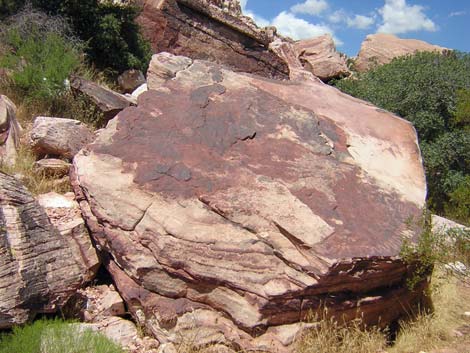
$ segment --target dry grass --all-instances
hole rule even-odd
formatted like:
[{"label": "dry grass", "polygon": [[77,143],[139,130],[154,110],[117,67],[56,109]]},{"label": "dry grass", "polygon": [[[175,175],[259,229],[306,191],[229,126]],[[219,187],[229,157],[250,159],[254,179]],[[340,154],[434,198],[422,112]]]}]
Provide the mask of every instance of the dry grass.
[{"label": "dry grass", "polygon": [[36,157],[29,147],[22,145],[19,149],[17,159],[14,166],[0,165],[0,170],[8,174],[15,176],[22,181],[25,186],[32,194],[37,195],[54,191],[58,193],[64,193],[71,191],[71,187],[67,179],[59,180],[53,176],[48,176],[43,173],[38,172],[34,170],[34,162],[36,161]]},{"label": "dry grass", "polygon": [[434,306],[434,312],[431,314],[420,314],[412,321],[402,322],[400,330],[395,344],[387,350],[390,353],[408,353],[426,351],[439,348],[452,346],[459,343],[459,339],[454,335],[454,330],[467,323],[462,314],[467,311],[470,311],[470,289],[462,287],[460,282],[454,277],[445,275],[443,270],[437,270],[433,277],[432,299]]},{"label": "dry grass", "polygon": [[[470,288],[463,289],[462,283],[452,276],[446,275],[443,270],[436,270],[433,276],[431,294],[434,310],[432,314],[421,313],[415,314],[409,313],[414,319],[400,322],[400,329],[396,340],[392,346],[387,346],[387,333],[371,327],[368,331],[362,330],[359,323],[354,323],[346,327],[331,320],[318,321],[318,326],[307,333],[299,340],[296,352],[301,353],[375,353],[379,352],[396,353],[416,353],[440,348],[458,346],[465,344],[462,339],[455,336],[455,330],[465,324],[470,324],[470,322],[466,322],[462,314],[470,310]],[[461,352],[470,353],[470,347],[468,350]]]},{"label": "dry grass", "polygon": [[302,337],[298,344],[296,352],[301,353],[374,353],[382,351],[386,346],[387,340],[384,332],[376,328],[365,330],[361,328],[360,322],[356,321],[347,326],[341,325],[333,319],[318,320],[318,326],[311,330]]}]

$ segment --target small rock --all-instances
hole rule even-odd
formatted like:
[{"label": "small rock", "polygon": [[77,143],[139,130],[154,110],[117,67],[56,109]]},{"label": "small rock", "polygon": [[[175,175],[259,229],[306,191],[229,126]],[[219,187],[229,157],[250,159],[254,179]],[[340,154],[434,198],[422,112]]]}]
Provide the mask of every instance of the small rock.
[{"label": "small rock", "polygon": [[131,69],[123,72],[118,78],[118,82],[120,86],[125,93],[130,93],[140,86],[146,83],[146,82],[145,78],[143,74],[140,70]]},{"label": "small rock", "polygon": [[469,312],[465,312],[464,315],[465,317],[470,318],[470,310]]},{"label": "small rock", "polygon": [[77,152],[87,144],[94,140],[94,134],[87,126],[78,120],[49,117],[37,117],[34,122],[30,137],[30,144],[37,155],[41,157],[46,155],[63,157],[71,160]]},{"label": "small rock", "polygon": [[39,173],[42,173],[48,176],[59,177],[59,178],[68,175],[71,165],[71,164],[63,160],[52,158],[48,159],[44,159],[37,161],[34,165],[34,170]]}]

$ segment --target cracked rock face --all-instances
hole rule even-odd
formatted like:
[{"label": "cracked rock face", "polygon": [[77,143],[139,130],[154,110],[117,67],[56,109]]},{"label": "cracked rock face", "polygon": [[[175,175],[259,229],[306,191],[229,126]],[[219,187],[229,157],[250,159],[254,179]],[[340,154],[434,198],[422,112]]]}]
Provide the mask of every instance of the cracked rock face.
[{"label": "cracked rock face", "polygon": [[275,35],[272,28],[259,29],[251,18],[242,16],[240,4],[238,0],[146,0],[138,21],[146,38],[151,42],[153,53],[168,52],[177,55],[181,55],[196,59],[208,60],[225,65],[237,71],[252,73],[271,78],[284,79],[289,78],[289,69],[287,64],[284,60],[269,49],[269,45],[274,39]]},{"label": "cracked rock face", "polygon": [[52,224],[45,211],[19,181],[12,177],[0,172],[0,330],[24,323],[39,313],[54,313],[63,306],[74,292],[94,277],[99,266],[99,261],[83,222],[76,201],[65,199],[65,205],[61,195],[57,195],[59,203],[48,203],[51,199],[43,199],[47,212],[60,213],[60,220],[53,218]]},{"label": "cracked rock face", "polygon": [[404,236],[413,239],[417,234],[405,224],[408,219],[419,216],[425,199],[425,179],[415,131],[408,122],[315,80],[286,83],[232,72],[210,62],[185,60],[166,54],[153,57],[153,85],[138,98],[138,106],[126,109],[110,122],[98,139],[75,157],[72,181],[87,223],[98,246],[110,256],[108,269],[134,317],[163,343],[177,343],[184,333],[199,330],[197,343],[222,342],[234,348],[288,350],[294,338],[306,326],[299,322],[327,304],[331,314],[352,318],[361,313],[367,323],[387,323],[396,319],[419,300],[420,291],[408,292],[405,283],[407,268],[397,257]]}]

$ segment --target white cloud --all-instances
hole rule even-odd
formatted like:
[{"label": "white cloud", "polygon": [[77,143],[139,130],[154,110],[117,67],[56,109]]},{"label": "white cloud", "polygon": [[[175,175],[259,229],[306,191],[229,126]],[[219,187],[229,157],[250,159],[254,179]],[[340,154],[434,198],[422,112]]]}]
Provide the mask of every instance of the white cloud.
[{"label": "white cloud", "polygon": [[435,23],[425,15],[423,6],[417,5],[408,5],[405,0],[385,0],[384,6],[378,10],[384,21],[378,29],[378,32],[396,34],[405,33],[413,31],[425,30],[426,31],[436,31],[437,27]]},{"label": "white cloud", "polygon": [[244,13],[244,15],[249,17],[252,18],[259,27],[264,27],[269,26],[271,25],[270,21],[260,16],[249,10],[246,10],[242,13]]},{"label": "white cloud", "polygon": [[449,17],[463,16],[467,14],[467,12],[465,11],[458,11],[454,12],[451,12],[449,15]]},{"label": "white cloud", "polygon": [[317,15],[318,15],[324,11],[329,7],[328,3],[324,0],[306,0],[305,2],[297,4],[292,6],[290,10],[294,13],[300,14]]},{"label": "white cloud", "polygon": [[331,28],[326,25],[322,24],[313,24],[297,17],[294,14],[284,11],[277,16],[272,20],[271,24],[277,27],[279,33],[290,37],[295,40],[312,38],[317,37],[321,35],[328,34],[332,35],[335,40],[336,45],[340,45],[344,44],[341,41],[334,37],[334,32]]},{"label": "white cloud", "polygon": [[351,18],[347,18],[346,22],[348,26],[348,27],[352,28],[361,29],[366,29],[373,25],[375,23],[375,19],[372,17],[361,15],[355,15],[355,16]]},{"label": "white cloud", "polygon": [[240,0],[240,3],[243,14],[244,13],[246,9],[247,1],[249,0]]},{"label": "white cloud", "polygon": [[329,22],[335,24],[346,23],[348,27],[352,28],[361,29],[367,29],[375,23],[375,15],[368,16],[362,15],[358,15],[350,16],[345,10],[341,9],[331,13],[328,17]]}]

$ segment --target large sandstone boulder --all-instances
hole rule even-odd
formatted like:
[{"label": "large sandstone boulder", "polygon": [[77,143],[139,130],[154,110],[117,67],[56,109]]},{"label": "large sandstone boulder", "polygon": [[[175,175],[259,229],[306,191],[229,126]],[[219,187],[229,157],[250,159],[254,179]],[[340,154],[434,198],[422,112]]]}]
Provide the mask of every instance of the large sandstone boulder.
[{"label": "large sandstone boulder", "polygon": [[[53,313],[63,306],[75,291],[93,278],[96,273],[99,263],[96,253],[82,221],[81,228],[75,222],[73,228],[70,222],[62,228],[58,229],[50,222],[44,210],[25,188],[14,178],[0,172],[0,329],[10,328],[14,325],[22,324],[39,313]],[[75,212],[80,212],[75,204]]]},{"label": "large sandstone boulder", "polygon": [[95,137],[92,131],[83,123],[77,120],[51,117],[37,117],[34,122],[30,135],[30,143],[32,148],[38,156],[46,156],[44,155],[63,157],[71,160],[77,152],[85,145],[93,141]]},{"label": "large sandstone boulder", "polygon": [[379,34],[368,35],[362,45],[355,63],[355,69],[360,72],[364,72],[381,65],[389,63],[395,58],[424,51],[433,52],[433,51],[442,52],[446,50],[445,48],[427,43],[423,41],[412,39],[403,39],[391,34],[377,33]]},{"label": "large sandstone boulder", "polygon": [[333,38],[328,34],[307,40],[302,40],[295,43],[294,46],[298,59],[302,64],[304,68],[312,73],[323,81],[329,81],[336,78],[346,77],[350,75],[350,71],[347,65],[347,57],[337,52]]},{"label": "large sandstone boulder", "polygon": [[3,95],[0,95],[0,164],[12,165],[15,163],[17,154],[17,148],[19,147],[20,141],[21,128],[16,118],[16,106],[9,98]]},{"label": "large sandstone boulder", "polygon": [[71,179],[89,228],[98,247],[111,256],[107,266],[133,317],[163,344],[177,343],[186,332],[196,336],[195,343],[202,345],[211,342],[224,343],[235,349],[266,349],[284,352],[305,325],[300,322],[312,312],[319,311],[326,305],[330,314],[351,319],[361,314],[367,324],[386,324],[409,312],[421,298],[421,286],[410,292],[405,284],[409,269],[398,257],[403,237],[415,240],[418,232],[409,228],[408,219],[420,216],[426,193],[425,179],[415,130],[408,122],[316,80],[282,82],[230,71],[212,63],[197,60],[183,66],[171,78],[167,75],[182,59],[163,54],[154,56],[152,66],[163,66],[153,72],[162,73],[157,85],[138,97],[138,106],[126,109],[111,121],[95,142],[75,156]]},{"label": "large sandstone boulder", "polygon": [[272,28],[259,29],[250,18],[242,16],[239,1],[221,0],[147,0],[138,19],[144,34],[151,42],[154,53],[166,51],[176,55],[181,55],[196,59],[203,59],[226,65],[237,71],[255,73],[267,77],[285,79],[289,77],[289,69],[286,62],[269,49],[269,44],[274,40],[275,32]]}]

